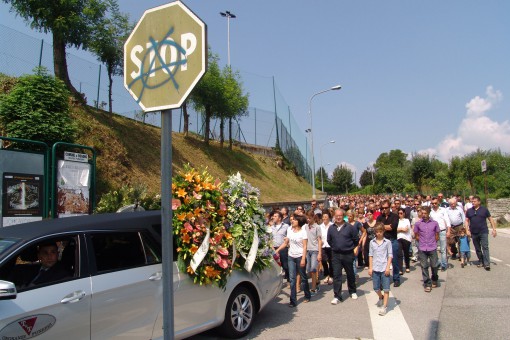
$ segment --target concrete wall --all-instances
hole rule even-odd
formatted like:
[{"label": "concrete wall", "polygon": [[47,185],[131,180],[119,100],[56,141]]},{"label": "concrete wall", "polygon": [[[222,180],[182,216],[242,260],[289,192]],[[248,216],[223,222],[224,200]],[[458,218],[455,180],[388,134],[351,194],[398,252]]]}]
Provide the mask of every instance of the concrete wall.
[{"label": "concrete wall", "polygon": [[490,199],[489,197],[488,202],[488,208],[491,214],[495,220],[500,220],[500,221],[497,222],[502,222],[501,220],[504,219],[507,221],[505,222],[510,222],[510,198]]}]

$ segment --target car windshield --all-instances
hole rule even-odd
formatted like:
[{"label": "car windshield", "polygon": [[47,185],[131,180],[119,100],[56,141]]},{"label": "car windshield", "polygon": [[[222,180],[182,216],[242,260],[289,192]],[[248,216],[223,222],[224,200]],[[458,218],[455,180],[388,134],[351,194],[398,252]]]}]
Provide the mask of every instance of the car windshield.
[{"label": "car windshield", "polygon": [[0,257],[3,257],[4,253],[12,246],[17,243],[21,241],[21,239],[11,238],[0,238]]}]

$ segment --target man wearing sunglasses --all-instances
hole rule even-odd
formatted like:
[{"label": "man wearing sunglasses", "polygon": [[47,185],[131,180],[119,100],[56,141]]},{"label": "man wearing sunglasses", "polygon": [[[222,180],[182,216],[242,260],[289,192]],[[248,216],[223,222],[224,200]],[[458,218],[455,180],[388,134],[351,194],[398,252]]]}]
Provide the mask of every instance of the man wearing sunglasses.
[{"label": "man wearing sunglasses", "polygon": [[488,236],[488,231],[487,220],[488,218],[492,228],[492,233],[493,237],[497,237],[496,224],[489,211],[486,207],[481,206],[481,201],[479,196],[474,196],[472,200],[473,207],[467,210],[466,215],[465,226],[467,231],[467,235],[471,237],[479,262],[478,267],[483,267],[488,271],[490,271],[490,260]]},{"label": "man wearing sunglasses", "polygon": [[392,251],[394,255],[392,259],[393,277],[394,287],[399,287],[400,285],[399,263],[397,254],[399,254],[399,243],[397,239],[397,230],[399,219],[398,215],[390,211],[390,204],[389,200],[383,200],[381,203],[381,215],[377,217],[377,222],[381,222],[385,228],[384,237],[390,241],[392,245]]}]

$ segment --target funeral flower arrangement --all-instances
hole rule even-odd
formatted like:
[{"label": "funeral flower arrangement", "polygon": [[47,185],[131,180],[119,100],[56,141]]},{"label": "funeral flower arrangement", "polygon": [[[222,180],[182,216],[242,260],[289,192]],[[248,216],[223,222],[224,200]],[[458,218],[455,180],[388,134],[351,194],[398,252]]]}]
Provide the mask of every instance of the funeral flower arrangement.
[{"label": "funeral flower arrangement", "polygon": [[185,166],[184,170],[178,173],[172,180],[173,231],[178,255],[178,264],[180,271],[188,273],[195,283],[202,285],[214,284],[221,288],[225,287],[228,277],[233,269],[244,269],[250,272],[258,272],[270,265],[273,256],[272,245],[272,235],[267,229],[264,222],[264,211],[259,202],[259,191],[241,178],[240,174],[230,176],[225,184],[215,179],[205,170],[199,172],[189,166]]},{"label": "funeral flower arrangement", "polygon": [[260,191],[244,180],[243,180],[239,172],[235,175],[230,175],[223,189],[223,195],[227,204],[227,217],[230,224],[229,231],[233,238],[234,246],[235,268],[243,268],[249,272],[253,271],[258,272],[269,266],[273,257],[272,235],[268,230],[265,224],[264,215],[265,211],[261,206],[259,201]]},{"label": "funeral flower arrangement", "polygon": [[178,173],[172,180],[173,233],[176,240],[178,259],[178,265],[181,271],[188,273],[195,283],[202,285],[215,284],[222,288],[226,285],[227,279],[232,270],[232,256],[231,252],[233,241],[231,233],[226,229],[229,225],[227,218],[227,207],[222,196],[221,183],[217,180],[213,182],[213,178],[206,170],[199,172],[187,165],[183,171]]}]

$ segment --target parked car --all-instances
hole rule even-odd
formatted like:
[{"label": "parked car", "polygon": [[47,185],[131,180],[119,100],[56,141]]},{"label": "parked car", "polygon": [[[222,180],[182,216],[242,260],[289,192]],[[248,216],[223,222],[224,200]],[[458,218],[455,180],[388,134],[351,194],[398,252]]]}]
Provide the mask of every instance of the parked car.
[{"label": "parked car", "polygon": [[[41,339],[163,339],[162,292],[161,215],[159,211],[112,214],[106,214],[41,221],[0,228],[0,339],[27,339],[37,337]],[[174,251],[173,275],[174,303],[174,338],[184,338],[217,327],[228,337],[242,337],[250,331],[256,314],[270,302],[280,292],[282,285],[281,269],[276,263],[261,273],[253,274],[237,270],[232,273],[224,290],[214,286],[201,286],[193,283],[187,274],[179,271]],[[41,263],[56,256],[54,268],[58,268],[58,275],[40,272]],[[46,279],[31,279],[27,273],[46,275]]]}]

